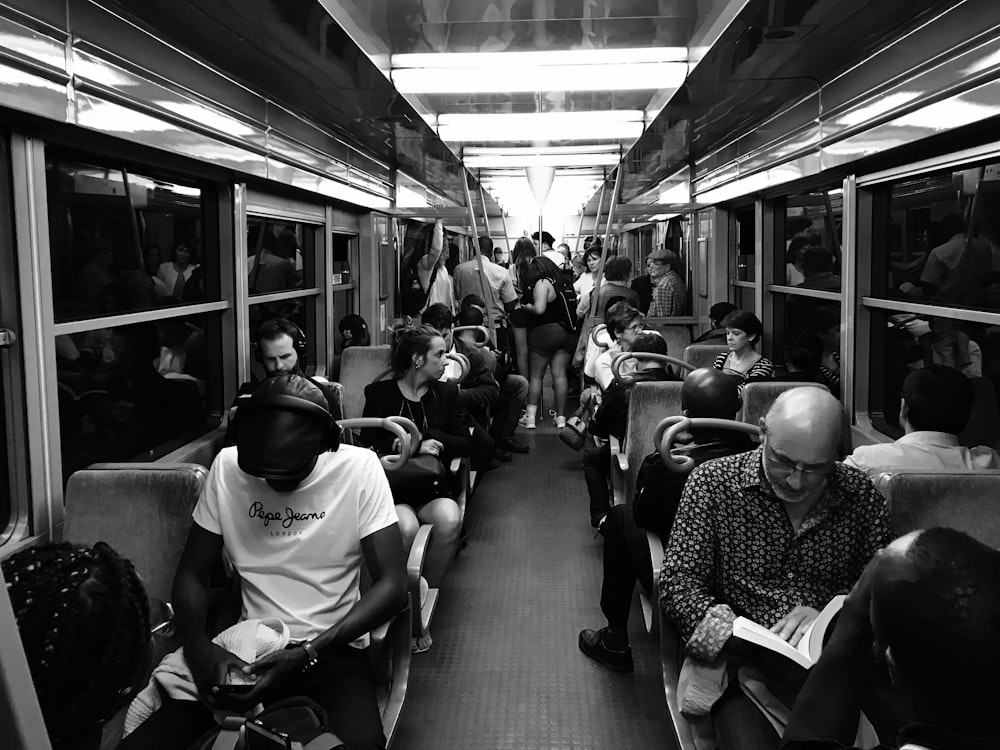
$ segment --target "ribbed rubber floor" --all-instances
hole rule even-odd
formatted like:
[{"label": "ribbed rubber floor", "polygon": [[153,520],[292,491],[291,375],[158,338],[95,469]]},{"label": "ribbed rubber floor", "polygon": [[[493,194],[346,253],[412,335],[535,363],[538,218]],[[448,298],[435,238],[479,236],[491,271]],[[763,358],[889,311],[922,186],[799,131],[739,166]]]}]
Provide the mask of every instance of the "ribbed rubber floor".
[{"label": "ribbed rubber floor", "polygon": [[636,670],[631,674],[616,674],[584,657],[576,647],[579,629],[605,626],[599,607],[602,545],[590,529],[580,456],[559,441],[550,422],[533,433],[519,429],[519,438],[529,443],[533,451],[488,474],[471,500],[466,524],[472,541],[460,554],[445,582],[432,626],[434,645],[428,653],[414,656],[408,693],[393,750],[616,750],[620,748],[674,748],[661,682],[657,643],[645,632],[637,599],[633,604],[630,633]]}]

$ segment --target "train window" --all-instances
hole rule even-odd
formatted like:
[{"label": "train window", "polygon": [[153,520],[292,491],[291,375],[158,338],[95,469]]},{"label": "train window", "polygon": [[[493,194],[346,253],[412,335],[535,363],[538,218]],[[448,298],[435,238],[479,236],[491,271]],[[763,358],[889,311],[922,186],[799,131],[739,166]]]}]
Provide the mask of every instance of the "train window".
[{"label": "train window", "polygon": [[873,268],[873,292],[878,297],[980,310],[1000,311],[1000,164],[985,164],[962,169],[953,169],[893,182],[880,189],[876,205],[882,207],[874,219],[875,253]]},{"label": "train window", "polygon": [[733,288],[734,296],[734,303],[737,308],[749,311],[755,311],[755,292],[753,288],[738,286]]},{"label": "train window", "polygon": [[775,294],[775,323],[772,342],[773,358],[778,372],[789,379],[820,382],[826,385],[835,396],[840,396],[840,354],[841,336],[840,301],[791,294]]},{"label": "train window", "polygon": [[315,259],[316,233],[311,226],[297,222],[251,217],[247,221],[248,275],[248,285],[250,296],[267,294],[316,286],[315,271]]},{"label": "train window", "polygon": [[[331,274],[333,313],[332,325],[336,325],[346,315],[355,312],[355,292],[359,281],[355,276],[358,266],[358,242],[356,236],[343,234],[334,232],[331,236],[332,269]],[[337,336],[336,347],[340,348],[339,336]]]},{"label": "train window", "polygon": [[46,171],[51,265],[55,319],[56,323],[218,299],[218,241],[206,235],[205,212],[210,206],[202,187],[190,182],[132,172],[120,165],[95,165],[49,148],[46,152]]},{"label": "train window", "polygon": [[756,232],[755,219],[755,208],[751,206],[736,211],[734,215],[734,227],[732,255],[731,256],[733,264],[731,278],[740,281],[755,281]]},{"label": "train window", "polygon": [[900,397],[903,381],[911,371],[932,364],[943,365],[958,370],[971,380],[976,394],[972,418],[961,440],[966,445],[997,445],[1000,440],[1000,411],[997,406],[1000,381],[1000,326],[952,316],[954,312],[942,310],[946,315],[939,316],[892,310],[872,309],[872,323],[869,402],[873,422],[877,428],[894,438],[902,434],[899,418]]},{"label": "train window", "polygon": [[841,231],[843,206],[841,190],[804,193],[791,196],[783,200],[784,208],[783,236],[776,238],[779,245],[774,274],[774,283],[788,286],[829,291],[839,291],[841,287],[840,269],[842,240]]},{"label": "train window", "polygon": [[[220,317],[216,314],[173,317],[110,327],[97,327],[79,333],[56,335],[60,433],[64,480],[76,470],[98,461],[150,460],[168,452],[218,422],[221,374]],[[209,411],[217,412],[214,419],[209,417]]]},{"label": "train window", "polygon": [[[0,533],[7,529],[10,523],[12,514],[12,498],[9,462],[9,452],[12,447],[11,442],[12,431],[8,422],[4,394],[0,391],[0,423],[3,427],[3,437],[0,446]],[[4,363],[0,358],[0,382],[5,382]]]}]

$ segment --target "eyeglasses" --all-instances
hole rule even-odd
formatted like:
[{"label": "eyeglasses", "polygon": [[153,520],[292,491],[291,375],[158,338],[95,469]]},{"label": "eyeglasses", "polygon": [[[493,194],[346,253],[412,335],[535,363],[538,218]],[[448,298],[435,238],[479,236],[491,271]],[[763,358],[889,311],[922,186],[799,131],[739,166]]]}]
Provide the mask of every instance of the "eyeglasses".
[{"label": "eyeglasses", "polygon": [[821,464],[797,464],[782,460],[770,455],[770,451],[765,445],[764,458],[765,461],[773,472],[784,475],[790,475],[798,471],[804,477],[817,478],[827,476],[835,470],[835,462],[829,462]]}]

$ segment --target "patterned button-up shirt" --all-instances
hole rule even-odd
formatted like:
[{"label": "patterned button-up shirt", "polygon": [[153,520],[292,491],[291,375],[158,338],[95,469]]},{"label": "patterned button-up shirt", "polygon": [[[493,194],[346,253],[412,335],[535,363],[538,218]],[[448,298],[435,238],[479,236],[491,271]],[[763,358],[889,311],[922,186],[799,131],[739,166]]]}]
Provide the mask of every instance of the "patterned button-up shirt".
[{"label": "patterned button-up shirt", "polygon": [[659,281],[652,294],[652,300],[647,314],[652,317],[670,317],[683,315],[686,295],[686,289],[684,281],[671,267]]},{"label": "patterned button-up shirt", "polygon": [[688,479],[666,549],[659,581],[660,604],[680,629],[690,655],[704,661],[715,659],[731,635],[734,616],[745,616],[769,628],[799,604],[820,610],[836,595],[849,592],[871,557],[891,539],[887,503],[862,472],[839,463],[826,481],[821,500],[796,532],[784,507],[763,478],[762,448],[751,452],[710,461],[698,467]]}]

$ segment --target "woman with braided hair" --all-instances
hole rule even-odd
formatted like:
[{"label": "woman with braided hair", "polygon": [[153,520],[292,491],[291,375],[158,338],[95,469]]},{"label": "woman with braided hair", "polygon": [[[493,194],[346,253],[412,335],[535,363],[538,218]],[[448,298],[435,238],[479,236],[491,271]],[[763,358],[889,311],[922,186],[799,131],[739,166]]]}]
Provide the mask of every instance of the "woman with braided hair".
[{"label": "woman with braided hair", "polygon": [[65,542],[38,546],[18,552],[2,562],[2,570],[44,720],[55,750],[94,748],[100,745],[102,725],[131,700],[148,676],[152,654],[149,605],[145,590],[131,563],[101,541],[91,547],[81,547]]}]

